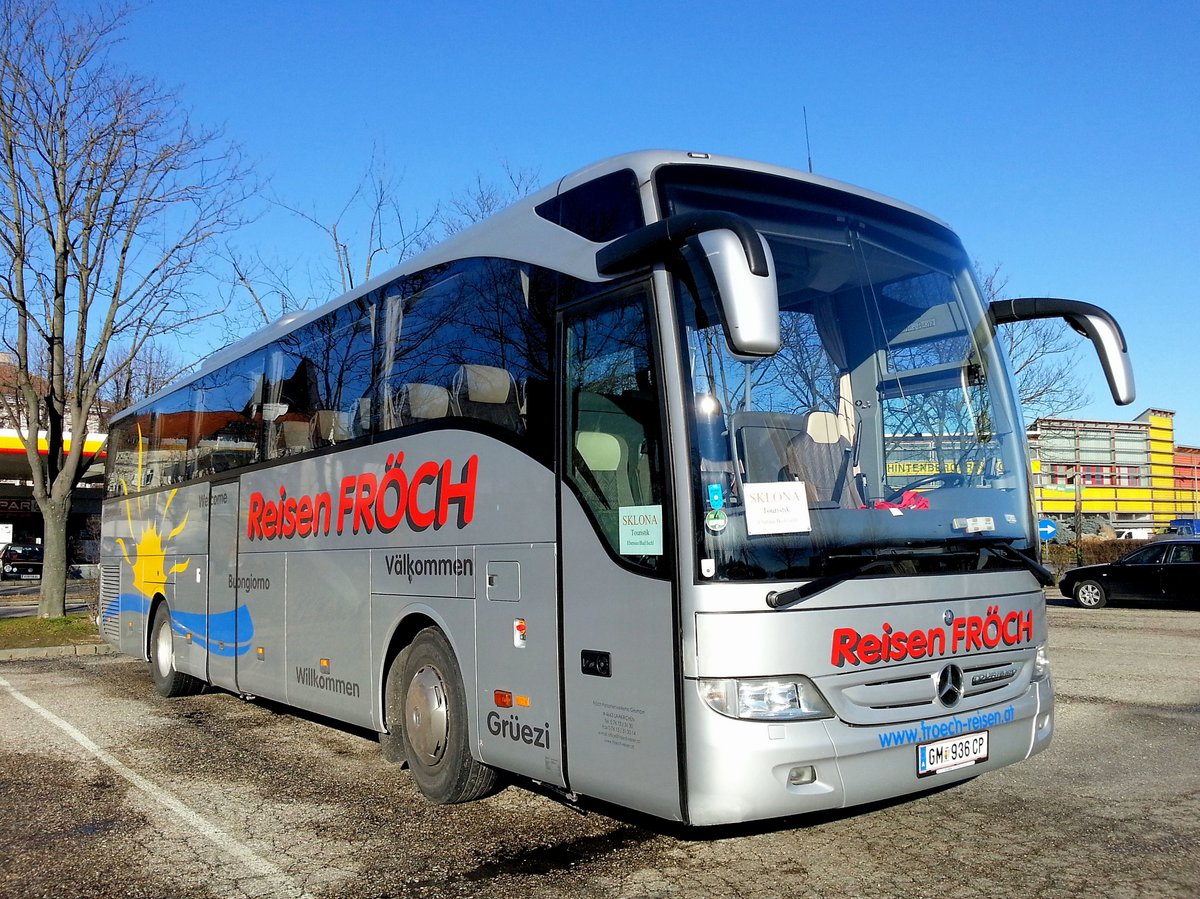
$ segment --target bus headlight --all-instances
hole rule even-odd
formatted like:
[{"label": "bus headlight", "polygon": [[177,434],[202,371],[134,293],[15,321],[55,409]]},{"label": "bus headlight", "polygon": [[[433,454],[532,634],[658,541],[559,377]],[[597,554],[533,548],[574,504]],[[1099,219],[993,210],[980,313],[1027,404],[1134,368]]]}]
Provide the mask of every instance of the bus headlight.
[{"label": "bus headlight", "polygon": [[1046,679],[1050,674],[1051,665],[1045,643],[1037,647],[1033,670],[1031,679],[1036,682]]},{"label": "bus headlight", "polygon": [[775,721],[786,720],[803,720],[833,717],[833,711],[815,685],[805,676],[783,679],[700,679],[699,684],[700,693],[708,706],[719,713],[732,718]]}]

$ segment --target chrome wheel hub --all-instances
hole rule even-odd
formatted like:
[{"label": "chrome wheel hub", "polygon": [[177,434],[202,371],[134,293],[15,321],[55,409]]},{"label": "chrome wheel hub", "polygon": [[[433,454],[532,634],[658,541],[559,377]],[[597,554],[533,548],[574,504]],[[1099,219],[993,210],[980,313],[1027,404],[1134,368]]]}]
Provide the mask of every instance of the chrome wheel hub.
[{"label": "chrome wheel hub", "polygon": [[445,685],[440,673],[433,666],[425,666],[415,673],[411,681],[406,696],[406,730],[409,743],[424,764],[429,765],[436,764],[444,756],[448,738],[448,714]]},{"label": "chrome wheel hub", "polygon": [[155,662],[160,676],[164,678],[168,677],[173,669],[173,642],[170,623],[168,619],[161,624],[156,634]]}]

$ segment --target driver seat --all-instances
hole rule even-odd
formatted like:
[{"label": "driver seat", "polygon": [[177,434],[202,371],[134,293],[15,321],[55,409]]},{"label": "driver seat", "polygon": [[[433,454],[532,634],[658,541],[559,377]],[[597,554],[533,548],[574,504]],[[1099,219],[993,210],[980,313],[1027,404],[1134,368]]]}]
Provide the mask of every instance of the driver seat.
[{"label": "driver seat", "polygon": [[785,452],[785,464],[783,473],[787,479],[803,481],[806,485],[809,503],[815,507],[861,509],[863,503],[852,469],[854,451],[850,442],[839,428],[837,415],[826,411],[811,411],[804,416],[802,430],[788,442]]}]

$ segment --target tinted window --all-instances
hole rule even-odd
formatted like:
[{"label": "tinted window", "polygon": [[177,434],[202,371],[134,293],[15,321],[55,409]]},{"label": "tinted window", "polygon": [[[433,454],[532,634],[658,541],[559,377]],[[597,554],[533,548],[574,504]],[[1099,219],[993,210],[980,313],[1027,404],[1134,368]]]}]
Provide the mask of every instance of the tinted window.
[{"label": "tinted window", "polygon": [[185,387],[156,401],[151,408],[121,422],[110,431],[106,460],[107,474],[106,489],[109,496],[154,489],[181,482],[192,475],[195,441],[195,419],[192,402],[192,389]]},{"label": "tinted window", "polygon": [[369,433],[372,413],[372,352],[374,329],[374,307],[365,301],[357,301],[319,318],[276,342],[267,350],[264,399],[265,447],[267,459],[298,453],[351,440]]},{"label": "tinted window", "polygon": [[549,467],[553,463],[553,363],[550,340],[557,278],[550,273],[506,260],[482,259],[440,266],[397,280],[290,333],[266,347],[209,374],[156,403],[152,409],[120,421],[111,428],[108,455],[108,495],[118,495],[229,471],[267,459],[283,458],[393,428],[443,419],[467,420],[507,436]]},{"label": "tinted window", "polygon": [[134,492],[140,488],[137,478],[138,453],[140,443],[139,430],[140,418],[126,418],[110,427],[106,452],[106,495],[113,496]]},{"label": "tinted window", "polygon": [[263,354],[256,352],[206,376],[196,384],[197,436],[195,473],[199,476],[216,474],[259,461],[263,454]]},{"label": "tinted window", "polygon": [[1179,544],[1173,547],[1173,553],[1171,559],[1172,563],[1193,563],[1200,562],[1200,545],[1194,544]]},{"label": "tinted window", "polygon": [[645,225],[636,176],[632,170],[626,169],[606,175],[562,193],[536,207],[536,214],[589,240],[606,243]]},{"label": "tinted window", "polygon": [[1148,546],[1138,550],[1125,557],[1126,562],[1132,564],[1153,564],[1162,561],[1167,547],[1165,544],[1157,544]]},{"label": "tinted window", "polygon": [[549,319],[552,302],[544,286],[552,282],[523,265],[505,260],[478,258],[397,281],[380,290],[380,365],[385,374],[380,429],[467,419],[480,428],[503,431],[546,465],[551,464],[553,423],[552,362]]}]

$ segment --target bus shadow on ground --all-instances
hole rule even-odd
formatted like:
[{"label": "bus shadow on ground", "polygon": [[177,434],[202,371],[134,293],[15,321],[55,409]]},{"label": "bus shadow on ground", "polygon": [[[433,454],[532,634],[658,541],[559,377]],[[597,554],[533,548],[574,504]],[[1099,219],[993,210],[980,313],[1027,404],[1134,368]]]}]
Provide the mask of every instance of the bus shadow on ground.
[{"label": "bus shadow on ground", "polygon": [[[583,816],[598,815],[611,819],[621,826],[605,835],[576,838],[561,843],[522,850],[490,860],[459,879],[479,880],[505,873],[547,873],[569,867],[591,857],[608,854],[629,845],[645,842],[656,837],[667,837],[678,841],[708,842],[806,829],[901,806],[968,784],[974,777],[892,798],[845,808],[811,812],[800,815],[723,825],[689,826],[584,796],[573,796],[548,785],[506,774],[501,789],[520,789],[540,796]],[[204,693],[223,694],[250,702],[274,715],[289,716],[378,743],[379,735],[375,731],[269,699],[240,696],[222,688],[208,685]],[[407,769],[407,764],[395,766],[398,770]]]},{"label": "bus shadow on ground", "polygon": [[813,828],[875,812],[903,806],[946,791],[962,787],[975,778],[970,778],[883,800],[841,808],[733,824],[705,826],[689,826],[620,807],[588,797],[569,798],[555,790],[533,782],[516,781],[514,785],[546,797],[584,815],[599,814],[655,835],[689,842],[710,842]]}]

